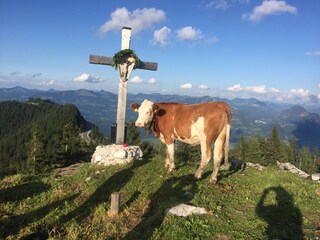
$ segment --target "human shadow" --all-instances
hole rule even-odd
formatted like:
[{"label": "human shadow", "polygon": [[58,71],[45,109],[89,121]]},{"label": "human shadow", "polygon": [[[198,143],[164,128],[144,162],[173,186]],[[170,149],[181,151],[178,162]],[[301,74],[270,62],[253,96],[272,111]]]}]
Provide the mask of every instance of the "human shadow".
[{"label": "human shadow", "polygon": [[59,221],[63,223],[63,222],[67,222],[72,219],[75,219],[79,224],[87,217],[91,214],[93,209],[98,205],[103,202],[107,201],[110,196],[112,192],[116,192],[119,191],[127,184],[134,174],[133,170],[140,167],[149,162],[145,160],[136,161],[128,168],[122,170],[116,173],[110,177],[96,189],[94,193],[83,203],[75,209],[67,214],[62,216]]},{"label": "human shadow", "polygon": [[123,239],[150,239],[150,238],[155,230],[160,227],[164,219],[167,209],[182,203],[187,203],[192,199],[194,194],[198,191],[197,184],[195,180],[193,175],[187,175],[180,177],[172,177],[166,180],[161,186],[151,197],[151,201],[149,207],[147,211],[142,217],[142,221],[129,232]]},{"label": "human shadow", "polygon": [[39,194],[40,193],[49,190],[51,186],[42,182],[38,181],[39,182],[30,182],[26,183],[0,190],[0,203],[12,201],[20,201],[29,197],[32,197]]},{"label": "human shadow", "polygon": [[[271,187],[264,190],[262,195],[256,207],[256,212],[258,216],[262,219],[267,222],[268,225],[266,231],[266,235],[268,239],[299,240],[303,240],[302,221],[302,215],[300,210],[294,204],[294,200],[291,194],[286,191],[283,187],[279,186],[277,187]],[[272,197],[275,198],[276,202],[275,204],[268,204],[268,203]]]},{"label": "human shadow", "polygon": [[[21,229],[32,223],[37,221],[43,218],[53,210],[62,205],[67,201],[73,201],[78,195],[79,194],[74,194],[74,195],[67,197],[47,205],[43,207],[37,209],[33,211],[28,212],[24,214],[20,215],[11,216],[5,219],[0,221],[0,239],[4,239],[10,236],[11,235],[17,234],[20,230]],[[48,233],[45,231],[40,232],[42,233],[36,233],[38,237],[43,236],[39,239],[46,239],[45,236]]]}]

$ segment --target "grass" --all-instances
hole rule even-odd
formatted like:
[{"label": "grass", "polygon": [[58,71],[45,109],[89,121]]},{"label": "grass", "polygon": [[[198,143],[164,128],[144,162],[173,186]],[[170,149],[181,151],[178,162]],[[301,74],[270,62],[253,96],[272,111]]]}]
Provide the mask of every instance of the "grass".
[{"label": "grass", "polygon": [[[268,168],[262,172],[250,167],[238,172],[220,171],[218,185],[208,185],[212,166],[205,172],[202,180],[196,182],[192,178],[197,166],[190,164],[178,164],[179,168],[172,174],[166,173],[163,160],[159,155],[148,160],[139,161],[123,166],[102,167],[83,164],[74,175],[57,178],[54,174],[39,176],[14,175],[0,179],[0,239],[73,239],[212,239],[224,240],[235,239],[313,239],[320,238],[320,184],[290,173],[280,172],[274,168]],[[186,203],[205,208],[210,212],[206,215],[195,215],[184,218],[166,214],[166,209],[181,203]],[[110,203],[110,194],[119,190],[121,198],[120,214],[116,216],[109,215]],[[193,196],[185,195],[184,192],[191,192]]]}]

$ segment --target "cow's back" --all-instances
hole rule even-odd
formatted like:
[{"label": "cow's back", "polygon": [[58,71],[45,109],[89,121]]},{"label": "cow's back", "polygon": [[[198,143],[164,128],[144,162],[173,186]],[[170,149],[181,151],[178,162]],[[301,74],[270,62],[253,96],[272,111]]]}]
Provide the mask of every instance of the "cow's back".
[{"label": "cow's back", "polygon": [[230,108],[226,103],[220,102],[208,102],[210,103],[190,104],[164,103],[156,103],[160,110],[163,112],[157,116],[157,125],[155,128],[155,133],[158,138],[161,135],[168,139],[173,137],[180,140],[190,143],[195,144],[199,143],[200,138],[206,137],[215,140],[225,125],[231,121],[231,112]]}]

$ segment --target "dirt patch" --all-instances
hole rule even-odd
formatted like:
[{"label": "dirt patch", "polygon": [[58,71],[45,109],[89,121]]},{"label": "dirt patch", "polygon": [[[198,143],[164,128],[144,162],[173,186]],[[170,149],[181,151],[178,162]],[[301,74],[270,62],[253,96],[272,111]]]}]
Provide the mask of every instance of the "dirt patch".
[{"label": "dirt patch", "polygon": [[73,164],[67,167],[59,168],[55,169],[55,175],[58,176],[70,176],[74,175],[77,170],[80,166],[82,166],[83,163],[75,163],[77,164]]}]

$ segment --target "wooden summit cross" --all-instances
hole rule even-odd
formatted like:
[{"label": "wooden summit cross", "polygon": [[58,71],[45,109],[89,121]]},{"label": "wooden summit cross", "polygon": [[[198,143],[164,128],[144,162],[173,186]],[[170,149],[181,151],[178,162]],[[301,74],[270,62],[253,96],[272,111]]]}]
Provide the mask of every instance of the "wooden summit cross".
[{"label": "wooden summit cross", "polygon": [[[117,117],[116,144],[122,145],[124,143],[125,127],[126,102],[127,100],[127,82],[133,69],[135,61],[132,57],[128,57],[125,62],[118,65],[119,75],[120,73],[119,88],[118,96]],[[89,63],[94,64],[108,65],[110,66],[114,65],[113,57],[98,56],[94,55],[90,55]],[[121,50],[130,49],[131,32],[131,28],[123,27],[122,30],[122,39]],[[141,69],[157,71],[158,63],[140,61],[139,65],[135,68]]]}]

